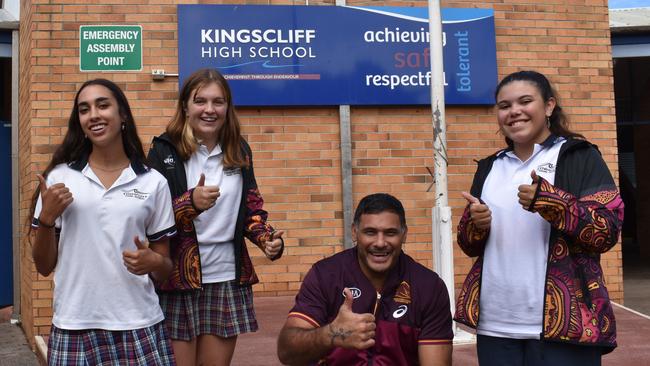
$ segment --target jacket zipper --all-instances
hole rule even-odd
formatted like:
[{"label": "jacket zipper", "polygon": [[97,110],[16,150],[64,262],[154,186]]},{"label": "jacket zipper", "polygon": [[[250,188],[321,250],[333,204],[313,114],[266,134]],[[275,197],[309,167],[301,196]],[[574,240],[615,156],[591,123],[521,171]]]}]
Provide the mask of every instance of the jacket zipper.
[{"label": "jacket zipper", "polygon": [[374,306],[373,315],[373,316],[377,316],[376,315],[379,305],[379,303],[381,299],[381,295],[378,291],[376,294],[376,301]]},{"label": "jacket zipper", "polygon": [[[381,298],[382,297],[380,293],[376,291],[376,300],[373,311],[373,315],[376,318],[377,311],[379,307]],[[367,365],[370,366],[373,364],[373,348],[369,348],[367,351]]]}]

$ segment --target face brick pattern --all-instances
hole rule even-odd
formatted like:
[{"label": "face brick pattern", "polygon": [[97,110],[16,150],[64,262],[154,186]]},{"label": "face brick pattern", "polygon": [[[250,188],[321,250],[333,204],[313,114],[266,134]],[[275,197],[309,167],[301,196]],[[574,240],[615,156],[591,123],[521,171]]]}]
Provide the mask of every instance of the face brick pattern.
[{"label": "face brick pattern", "polygon": [[[269,263],[261,258],[253,258],[261,283],[253,287],[257,296],[295,295],[302,279],[313,263],[342,249],[343,216],[339,110],[330,106],[321,108],[259,108],[239,109],[244,134],[254,150],[256,175],[273,222],[288,231],[285,240],[287,249],[281,261]],[[122,4],[89,6],[86,0],[49,3],[21,2],[19,97],[19,174],[23,178],[19,205],[26,208],[33,192],[34,172],[43,170],[54,145],[59,143],[64,133],[70,105],[77,87],[89,76],[79,72],[79,22],[100,19],[107,24],[117,23],[140,24],[143,29],[143,69],[177,70],[176,5],[166,1],[144,0],[137,6]],[[480,3],[494,9],[498,53],[499,77],[526,66],[550,75],[572,120],[572,128],[599,146],[617,180],[616,136],[607,2],[585,6],[537,3],[523,4],[518,1]],[[425,167],[433,167],[432,129],[430,108],[412,106],[357,108],[351,108],[352,172],[351,182],[355,200],[368,194],[382,191],[396,195],[405,205],[409,219],[409,241],[403,247],[412,257],[427,267],[432,268],[430,208],[435,205],[435,192],[427,192],[431,179]],[[460,192],[468,189],[476,166],[474,160],[492,153],[504,146],[502,136],[498,136],[494,111],[489,108],[447,106],[446,112],[449,196],[454,215],[452,221],[457,224],[464,205]],[[176,80],[154,82],[144,73],[102,73],[123,86],[132,106],[142,141],[148,142],[161,133],[172,116],[178,87]],[[52,280],[36,276],[28,256],[21,256],[21,316],[28,338],[49,332],[52,300]],[[601,258],[605,278],[612,301],[622,301],[621,251],[618,246]],[[455,267],[458,282],[470,270],[471,260],[456,250]],[[475,1],[461,0],[442,4],[447,7],[469,8],[477,6]],[[425,0],[403,5],[427,7]],[[28,219],[26,210],[21,210],[20,223]],[[27,236],[22,236],[21,247],[28,245]],[[254,256],[263,255],[251,249]]]}]

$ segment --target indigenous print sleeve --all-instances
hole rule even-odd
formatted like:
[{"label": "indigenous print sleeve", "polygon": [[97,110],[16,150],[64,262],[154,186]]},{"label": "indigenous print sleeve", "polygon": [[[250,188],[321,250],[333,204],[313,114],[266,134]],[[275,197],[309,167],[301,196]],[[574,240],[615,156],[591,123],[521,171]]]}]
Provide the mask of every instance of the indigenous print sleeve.
[{"label": "indigenous print sleeve", "polygon": [[465,209],[458,226],[457,231],[457,241],[459,246],[464,253],[470,257],[478,256],[483,254],[489,234],[489,229],[487,230],[476,228],[471,219],[469,208],[471,206],[468,204]]},{"label": "indigenous print sleeve", "polygon": [[194,205],[192,195],[194,188],[192,188],[179,196],[174,198],[172,201],[175,219],[177,223],[184,225],[190,224],[202,211],[198,210]]},{"label": "indigenous print sleeve", "polygon": [[612,248],[617,242],[622,225],[624,208],[623,202],[605,163],[595,149],[591,149],[581,168],[582,189],[579,197],[554,186],[544,179],[540,178],[537,194],[531,207],[531,211],[537,212],[555,228],[571,238],[584,251],[594,253],[602,253]]},{"label": "indigenous print sleeve", "polygon": [[[249,188],[245,193],[245,203],[244,236],[261,249],[263,249],[264,242],[269,240],[273,232],[275,231],[271,225],[267,223],[268,212],[263,209],[264,201],[258,189],[254,173],[251,156],[250,161],[250,183],[245,185]],[[271,260],[279,259],[282,255],[284,248],[284,243],[281,249],[275,257],[271,258]]]}]

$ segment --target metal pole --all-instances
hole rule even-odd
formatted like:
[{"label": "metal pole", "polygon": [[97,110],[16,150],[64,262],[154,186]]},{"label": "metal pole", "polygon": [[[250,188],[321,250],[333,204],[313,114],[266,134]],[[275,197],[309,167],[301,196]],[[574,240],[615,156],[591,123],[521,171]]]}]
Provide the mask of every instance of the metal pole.
[{"label": "metal pole", "polygon": [[[351,125],[350,109],[350,105],[339,105],[340,134],[341,140],[341,164],[343,213],[344,237],[343,245],[345,249],[353,247],[351,226],[353,219],[353,202],[352,179]],[[335,6],[346,6],[346,0],[336,0]]]},{"label": "metal pole", "polygon": [[352,234],[351,228],[353,219],[353,206],[352,177],[351,126],[350,111],[350,105],[341,105],[339,108],[341,147],[341,163],[342,185],[343,214],[344,228],[344,248],[347,249],[353,247]]},{"label": "metal pole", "polygon": [[449,293],[451,310],[453,314],[455,301],[453,255],[451,235],[452,229],[451,210],[448,204],[447,171],[448,162],[447,158],[444,89],[443,52],[443,43],[442,22],[440,10],[440,2],[435,0],[428,0],[431,65],[431,102],[433,131],[435,198],[435,205],[432,209],[432,241],[434,265],[434,269],[446,283]]},{"label": "metal pole", "polygon": [[437,218],[433,223],[434,228],[433,232],[437,235],[433,238],[434,256],[435,263],[434,267],[438,273],[445,281],[450,291],[450,298],[454,300],[453,269],[453,258],[451,250],[451,217],[448,205],[447,170],[446,128],[445,119],[444,84],[443,57],[443,43],[442,24],[440,10],[440,2],[436,0],[429,0],[429,19],[431,66],[431,99],[433,134],[435,195],[434,218]]}]

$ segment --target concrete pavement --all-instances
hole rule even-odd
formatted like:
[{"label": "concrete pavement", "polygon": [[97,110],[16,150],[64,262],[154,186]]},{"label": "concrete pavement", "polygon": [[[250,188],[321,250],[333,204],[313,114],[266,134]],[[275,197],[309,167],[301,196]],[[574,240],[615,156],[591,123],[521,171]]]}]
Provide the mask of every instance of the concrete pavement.
[{"label": "concrete pavement", "polygon": [[39,365],[38,359],[30,347],[21,328],[16,324],[10,323],[11,306],[0,310],[0,366],[30,366]]},{"label": "concrete pavement", "polygon": [[[243,335],[239,337],[232,365],[241,366],[281,365],[276,356],[276,339],[287,314],[293,303],[293,296],[283,297],[259,297],[255,299],[256,312],[261,329],[255,333]],[[647,340],[647,334],[650,334],[650,317],[627,308],[615,305],[615,312],[617,323],[619,347],[613,352],[603,357],[603,366],[650,366],[650,346]],[[0,325],[0,366],[28,366],[39,365],[38,360],[28,344],[20,327],[7,321],[2,321]],[[453,366],[477,366],[475,345],[455,345],[453,353]]]},{"label": "concrete pavement", "polygon": [[[260,328],[257,333],[245,334],[239,337],[232,365],[243,366],[280,365],[276,355],[276,338],[293,303],[293,296],[282,297],[255,297],[255,306]],[[650,344],[646,338],[650,332],[650,316],[616,304],[614,308],[616,317],[618,334],[618,348],[613,352],[603,357],[603,366],[650,366]],[[0,309],[0,366],[26,366],[39,365],[38,359],[32,351],[20,327],[9,322],[10,308]],[[638,310],[650,309],[650,294],[648,272],[643,268],[629,271],[625,277],[626,303]],[[475,345],[454,345],[453,366],[477,366]]]},{"label": "concrete pavement", "polygon": [[[261,297],[255,298],[255,306],[260,329],[257,333],[245,334],[239,337],[232,365],[241,366],[281,365],[276,356],[276,338],[293,303],[293,297]],[[614,308],[617,324],[619,346],[611,353],[603,357],[603,366],[650,366],[650,346],[646,336],[650,333],[650,317],[615,304]],[[477,366],[475,345],[455,345],[453,353],[453,366]]]}]

